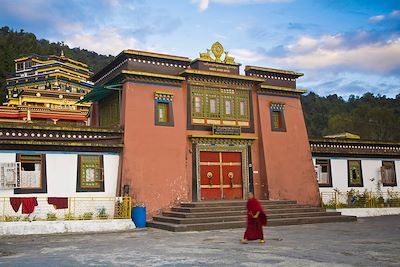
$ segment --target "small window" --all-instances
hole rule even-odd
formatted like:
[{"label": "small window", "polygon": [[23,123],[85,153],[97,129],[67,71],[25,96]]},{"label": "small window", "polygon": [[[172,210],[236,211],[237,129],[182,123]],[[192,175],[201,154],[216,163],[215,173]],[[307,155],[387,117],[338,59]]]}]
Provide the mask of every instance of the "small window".
[{"label": "small window", "polygon": [[383,186],[397,186],[396,176],[395,163],[394,161],[382,161],[381,174],[382,182]]},{"label": "small window", "polygon": [[155,108],[155,123],[156,125],[165,126],[174,126],[173,116],[172,109],[172,102],[162,102],[156,101]]},{"label": "small window", "polygon": [[195,104],[195,111],[196,113],[200,113],[201,111],[201,98],[199,96],[195,96],[194,98]]},{"label": "small window", "polygon": [[332,185],[331,175],[330,160],[328,159],[316,159],[316,169],[317,173],[318,183],[320,187],[331,187]]},{"label": "small window", "polygon": [[282,131],[282,132],[286,131],[286,128],[284,120],[283,110],[271,110],[271,125],[272,131]]},{"label": "small window", "polygon": [[41,154],[17,154],[17,162],[20,162],[21,166],[21,181],[20,188],[15,189],[14,193],[18,194],[41,193],[47,193],[46,165],[45,164],[45,155]]},{"label": "small window", "polygon": [[348,160],[348,186],[351,187],[362,187],[363,185],[363,179],[362,174],[361,161],[359,160]]},{"label": "small window", "polygon": [[225,114],[227,115],[231,115],[232,113],[232,109],[231,111],[232,105],[232,104],[231,100],[225,100]]},{"label": "small window", "polygon": [[17,63],[16,70],[17,68],[17,71],[23,70],[24,68],[24,63],[23,62],[21,63]]},{"label": "small window", "polygon": [[239,110],[240,116],[245,116],[246,114],[246,106],[245,101],[240,101],[239,104]]},{"label": "small window", "polygon": [[103,159],[103,155],[78,155],[78,173],[77,188],[77,192],[104,192],[104,182]]},{"label": "small window", "polygon": [[210,113],[211,113],[215,114],[216,112],[216,100],[215,98],[211,98],[210,101]]},{"label": "small window", "polygon": [[26,61],[25,64],[25,69],[30,69],[32,66],[32,61]]},{"label": "small window", "polygon": [[166,123],[168,122],[168,103],[158,103],[158,118],[159,122]]}]

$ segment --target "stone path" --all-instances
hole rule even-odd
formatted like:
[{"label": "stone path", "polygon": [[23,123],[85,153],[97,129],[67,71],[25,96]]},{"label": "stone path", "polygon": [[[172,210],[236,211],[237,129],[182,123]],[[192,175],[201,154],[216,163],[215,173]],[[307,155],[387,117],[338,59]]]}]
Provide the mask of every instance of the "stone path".
[{"label": "stone path", "polygon": [[263,245],[256,242],[245,245],[238,243],[243,233],[243,229],[176,233],[153,229],[119,233],[68,235],[29,236],[23,237],[4,237],[0,239],[0,265],[5,266],[308,266],[400,266],[400,216],[384,216],[379,217],[360,219],[356,222],[288,226],[265,228],[265,234],[267,243]]}]

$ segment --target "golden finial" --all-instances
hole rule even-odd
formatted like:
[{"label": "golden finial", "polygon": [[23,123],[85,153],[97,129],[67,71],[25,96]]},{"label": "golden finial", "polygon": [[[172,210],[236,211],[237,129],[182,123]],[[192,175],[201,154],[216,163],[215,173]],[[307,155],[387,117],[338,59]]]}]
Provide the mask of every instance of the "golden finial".
[{"label": "golden finial", "polygon": [[[228,56],[228,52],[224,51],[224,48],[221,43],[217,42],[216,42],[212,45],[211,49],[207,49],[207,52],[203,53],[200,53],[200,60],[215,62],[223,63],[228,64],[236,64],[234,57]],[[221,57],[224,53],[225,55],[225,56],[224,60],[221,60]],[[212,52],[215,58],[215,59],[212,58],[210,54],[210,52]]]},{"label": "golden finial", "polygon": [[61,50],[61,57],[65,57],[64,54],[63,50]]}]

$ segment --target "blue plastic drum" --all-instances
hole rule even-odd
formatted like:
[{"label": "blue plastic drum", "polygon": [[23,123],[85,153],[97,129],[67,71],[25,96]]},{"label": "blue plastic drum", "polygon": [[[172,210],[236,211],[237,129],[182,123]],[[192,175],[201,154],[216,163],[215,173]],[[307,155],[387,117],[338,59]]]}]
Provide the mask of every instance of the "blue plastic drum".
[{"label": "blue plastic drum", "polygon": [[144,207],[134,207],[132,210],[132,219],[134,223],[137,228],[145,228],[146,226],[146,208]]}]

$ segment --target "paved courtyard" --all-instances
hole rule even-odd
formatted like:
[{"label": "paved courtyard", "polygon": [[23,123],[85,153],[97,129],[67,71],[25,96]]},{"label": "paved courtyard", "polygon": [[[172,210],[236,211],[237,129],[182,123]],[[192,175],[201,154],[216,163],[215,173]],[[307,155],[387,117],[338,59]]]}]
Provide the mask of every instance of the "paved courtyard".
[{"label": "paved courtyard", "polygon": [[152,229],[137,231],[118,233],[13,237],[6,237],[0,238],[0,265],[5,266],[157,266],[375,266],[400,266],[400,216],[387,216],[371,218],[359,219],[358,222],[275,227],[265,228],[266,244],[252,243],[245,245],[240,244],[238,240],[242,237],[243,229],[181,233],[175,233]]}]

